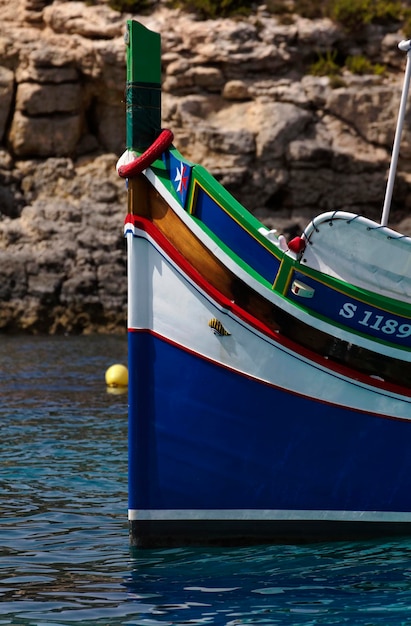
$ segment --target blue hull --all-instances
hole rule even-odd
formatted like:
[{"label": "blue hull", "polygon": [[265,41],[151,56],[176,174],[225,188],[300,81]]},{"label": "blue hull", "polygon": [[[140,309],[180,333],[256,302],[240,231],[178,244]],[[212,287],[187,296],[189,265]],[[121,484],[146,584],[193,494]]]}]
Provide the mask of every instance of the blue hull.
[{"label": "blue hull", "polygon": [[[213,534],[218,533],[216,518],[224,519],[229,511],[254,512],[252,516],[264,525],[264,533],[282,523],[266,518],[265,511],[280,511],[288,526],[299,511],[305,520],[305,536],[308,526],[323,520],[342,522],[354,519],[349,513],[370,512],[369,521],[374,512],[386,513],[387,522],[399,521],[397,513],[411,512],[411,425],[408,421],[391,419],[335,406],[264,384],[218,365],[178,347],[147,332],[132,330],[129,334],[130,407],[129,424],[129,509],[143,513],[138,535],[161,523],[146,520],[163,519],[169,532],[171,519],[184,525],[195,510],[202,511],[203,528],[208,511]],[[236,520],[240,523],[242,515],[230,517],[231,536]],[[219,525],[221,529],[228,524],[227,519]]]}]

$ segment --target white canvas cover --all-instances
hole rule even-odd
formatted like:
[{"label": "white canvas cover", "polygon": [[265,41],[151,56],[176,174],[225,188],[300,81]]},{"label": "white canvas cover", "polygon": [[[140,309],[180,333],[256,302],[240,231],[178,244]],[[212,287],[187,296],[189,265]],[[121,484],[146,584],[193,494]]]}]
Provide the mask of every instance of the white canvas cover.
[{"label": "white canvas cover", "polygon": [[306,248],[302,255],[301,264],[351,284],[389,297],[411,303],[411,238],[392,230],[364,217],[349,212],[326,212],[314,219],[305,230],[303,235],[307,242]]}]

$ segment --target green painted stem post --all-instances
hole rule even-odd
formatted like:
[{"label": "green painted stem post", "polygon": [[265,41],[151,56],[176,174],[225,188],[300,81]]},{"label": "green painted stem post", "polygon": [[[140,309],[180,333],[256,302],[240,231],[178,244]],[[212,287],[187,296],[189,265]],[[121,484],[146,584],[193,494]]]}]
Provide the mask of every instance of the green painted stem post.
[{"label": "green painted stem post", "polygon": [[127,48],[126,116],[126,148],[141,152],[147,149],[157,137],[161,129],[161,39],[159,34],[151,31],[135,20],[128,20],[125,39]]}]

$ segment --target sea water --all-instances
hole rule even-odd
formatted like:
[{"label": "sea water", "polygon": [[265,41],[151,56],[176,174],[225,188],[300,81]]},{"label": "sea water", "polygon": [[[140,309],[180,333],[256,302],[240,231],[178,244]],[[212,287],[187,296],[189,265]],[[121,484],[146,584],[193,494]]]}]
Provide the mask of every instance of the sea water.
[{"label": "sea water", "polygon": [[118,625],[163,626],[172,624],[241,626],[246,624],[277,625],[411,625],[411,539],[295,546],[259,546],[240,548],[131,550],[128,543],[127,514],[127,394],[112,394],[107,391],[104,380],[105,369],[116,362],[127,363],[126,337],[69,337],[35,338],[2,336],[0,346],[0,624],[44,626],[87,625],[114,626]]}]

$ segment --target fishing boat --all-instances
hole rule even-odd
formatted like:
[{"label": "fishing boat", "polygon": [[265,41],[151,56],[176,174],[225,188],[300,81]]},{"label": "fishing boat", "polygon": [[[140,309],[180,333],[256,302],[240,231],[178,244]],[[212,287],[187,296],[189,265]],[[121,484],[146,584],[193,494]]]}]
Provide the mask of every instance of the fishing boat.
[{"label": "fishing boat", "polygon": [[196,544],[234,544],[341,539],[411,533],[411,239],[387,226],[411,70],[411,41],[400,42],[407,55],[407,66],[381,224],[360,215],[338,211],[320,214],[292,241],[259,222],[202,166],[185,159],[173,143],[173,130],[161,128],[161,38],[135,20],[127,21],[126,149],[116,168],[128,184],[128,210],[125,222],[128,256],[129,440],[129,516],[131,544],[143,547]]}]

